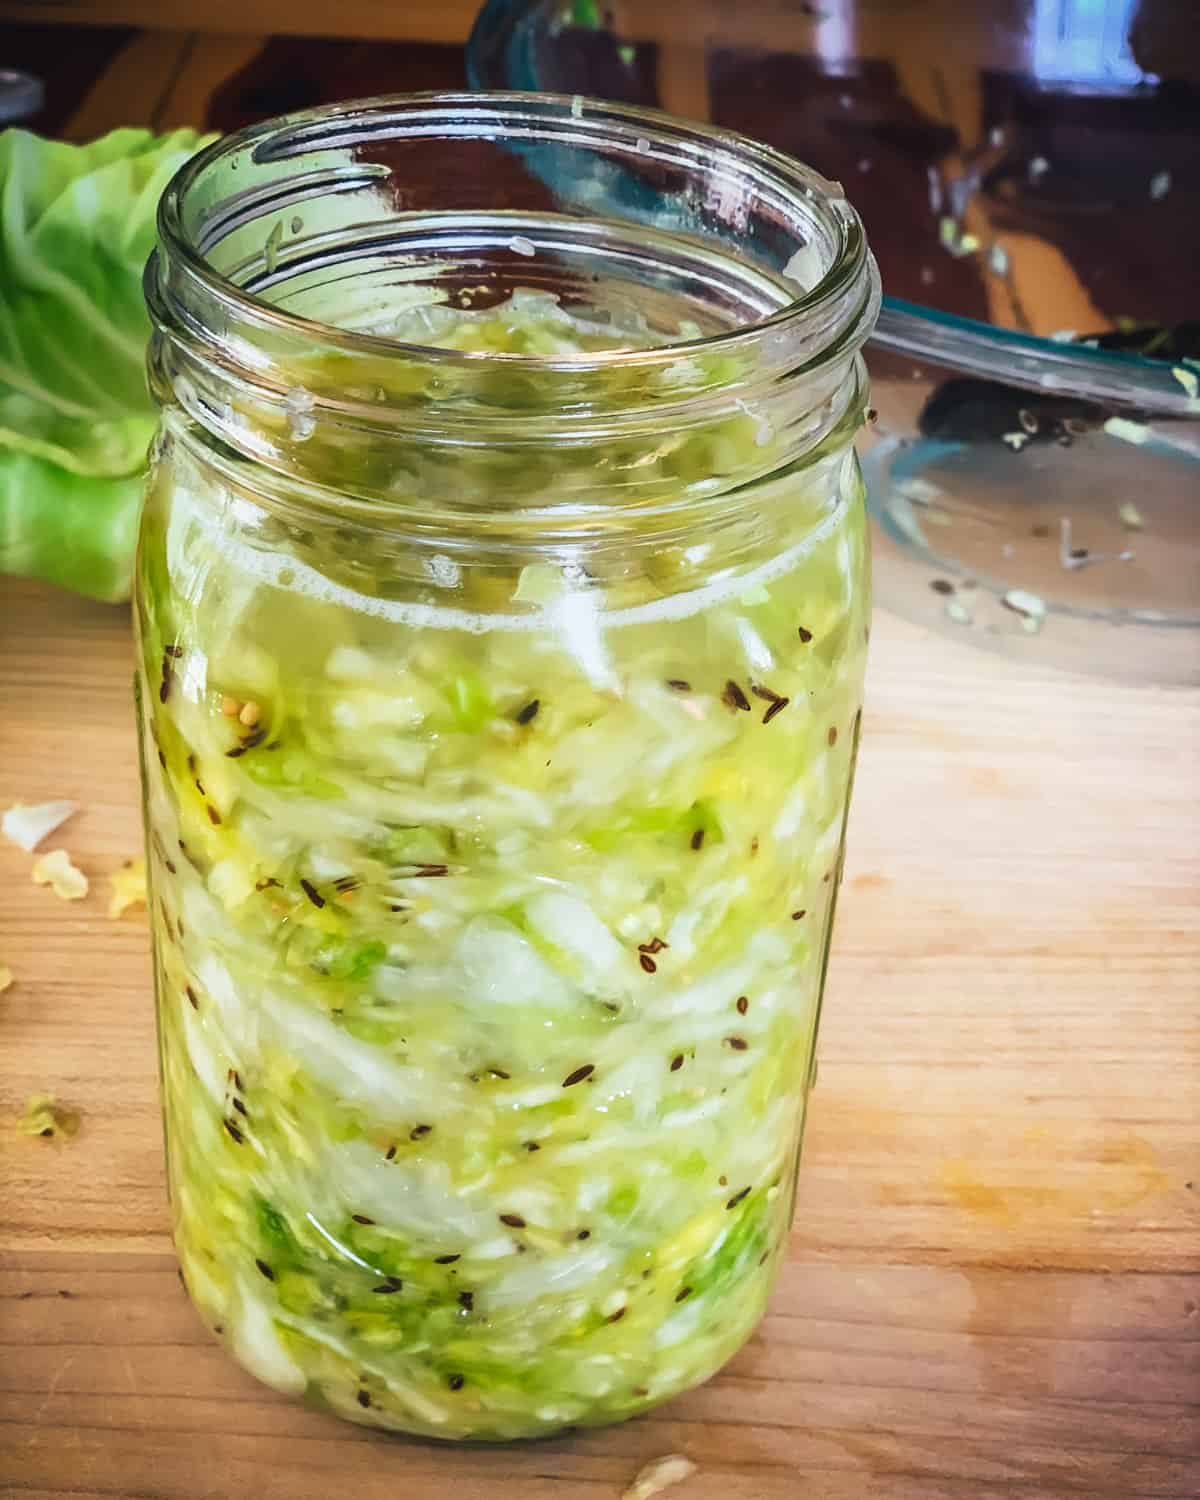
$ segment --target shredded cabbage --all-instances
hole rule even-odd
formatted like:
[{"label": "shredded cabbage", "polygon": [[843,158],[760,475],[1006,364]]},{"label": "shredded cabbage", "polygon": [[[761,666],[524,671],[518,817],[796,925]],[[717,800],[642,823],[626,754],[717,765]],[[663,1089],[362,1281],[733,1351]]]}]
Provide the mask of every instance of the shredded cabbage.
[{"label": "shredded cabbage", "polygon": [[[330,576],[281,536],[266,554],[216,513],[204,476],[176,452],[152,488],[140,559],[141,699],[168,1154],[177,1245],[193,1299],[243,1362],[270,1385],[314,1396],[354,1420],[450,1438],[506,1439],[631,1416],[706,1378],[743,1343],[760,1316],[786,1239],[858,720],[867,605],[862,497],[842,453],[794,479],[796,534],[717,584],[708,570],[618,578],[490,572],[479,600],[466,567],[448,599],[395,600]],[[517,342],[566,340],[570,324],[534,309],[547,325],[512,333]],[[462,344],[492,348],[498,335],[479,322],[459,331]],[[426,310],[448,338],[457,326],[443,310]]]}]

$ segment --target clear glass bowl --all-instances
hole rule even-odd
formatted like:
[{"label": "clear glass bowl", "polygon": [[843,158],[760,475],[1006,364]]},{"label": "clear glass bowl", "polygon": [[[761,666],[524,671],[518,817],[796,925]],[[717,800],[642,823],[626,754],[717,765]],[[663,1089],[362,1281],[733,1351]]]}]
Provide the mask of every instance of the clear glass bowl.
[{"label": "clear glass bowl", "polygon": [[[1185,148],[1187,107],[1195,82],[1165,77],[1180,53],[1163,27],[1116,11],[1101,24],[1087,5],[1056,6],[1053,28],[1038,0],[1018,0],[1001,16],[966,22],[946,3],[912,7],[865,0],[814,5],[752,0],[734,14],[708,0],[680,6],[653,0],[490,0],[478,19],[467,52],[472,86],[550,90],[658,106],[754,133],[841,178],[867,223],[886,286],[918,301],[888,297],[868,354],[877,417],[862,445],[875,524],[876,592],[881,604],[945,632],[1045,663],[1139,680],[1200,681],[1200,400],[1200,364],[1082,343],[1112,325],[1181,322],[1195,283],[1180,250],[1196,213]],[[911,59],[922,52],[952,60],[954,87],[923,104]]]}]

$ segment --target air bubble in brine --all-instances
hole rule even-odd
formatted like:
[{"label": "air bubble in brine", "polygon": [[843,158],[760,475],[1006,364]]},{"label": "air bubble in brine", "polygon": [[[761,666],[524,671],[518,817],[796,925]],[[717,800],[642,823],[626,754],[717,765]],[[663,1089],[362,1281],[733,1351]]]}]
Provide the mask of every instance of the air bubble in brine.
[{"label": "air bubble in brine", "polygon": [[293,388],[287,392],[283,403],[287,414],[289,437],[296,442],[304,442],[312,437],[316,427],[316,419],[313,413],[314,399],[310,393],[301,388]]},{"label": "air bubble in brine", "polygon": [[279,248],[283,233],[282,221],[276,223],[268,235],[264,248],[264,255],[267,272],[273,273],[277,268]]}]

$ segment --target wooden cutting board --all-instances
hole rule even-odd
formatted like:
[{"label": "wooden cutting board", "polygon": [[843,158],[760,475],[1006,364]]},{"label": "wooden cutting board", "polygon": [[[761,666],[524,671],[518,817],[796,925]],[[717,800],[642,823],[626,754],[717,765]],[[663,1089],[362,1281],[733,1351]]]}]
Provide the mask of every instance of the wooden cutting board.
[{"label": "wooden cutting board", "polygon": [[[68,906],[29,882],[30,856],[0,847],[0,956],[17,978],[0,1003],[0,1491],[21,1500],[234,1500],[444,1500],[615,1500],[645,1461],[679,1451],[699,1465],[678,1500],[1132,1500],[1200,1495],[1200,1019],[1197,954],[1199,693],[1116,686],[1011,663],[881,614],[876,620],[860,776],[792,1251],[763,1330],[713,1383],[639,1423],[522,1447],[470,1449],[378,1438],[288,1403],[240,1372],[207,1337],[177,1282],[167,1237],[145,913],[108,920],[106,876],[140,848],[127,614],[0,579],[0,804],[71,796],[83,807],[59,838],[93,880],[88,900]],[[51,1091],[83,1116],[79,1136],[65,1145],[17,1136],[12,1121],[30,1092]]]}]

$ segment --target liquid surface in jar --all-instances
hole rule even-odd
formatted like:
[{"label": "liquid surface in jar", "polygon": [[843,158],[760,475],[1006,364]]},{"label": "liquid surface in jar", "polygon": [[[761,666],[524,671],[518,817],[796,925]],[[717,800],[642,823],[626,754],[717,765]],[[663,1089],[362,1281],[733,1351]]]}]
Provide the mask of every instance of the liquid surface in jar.
[{"label": "liquid surface in jar", "polygon": [[[744,1342],[760,1317],[789,1231],[797,1155],[859,717],[867,605],[864,515],[856,468],[844,447],[781,479],[793,528],[733,569],[667,549],[585,572],[538,563],[474,578],[466,565],[434,560],[425,591],[396,598],[369,569],[327,568],[299,541],[245,534],[202,465],[168,444],[152,489],[140,555],[141,692],[168,1158],[177,1247],[192,1300],[258,1377],[359,1420],[447,1438],[505,1439],[631,1416],[707,1378]],[[586,335],[554,310],[500,309],[485,315],[426,314],[425,341],[529,353],[555,340],[579,350]]]}]

